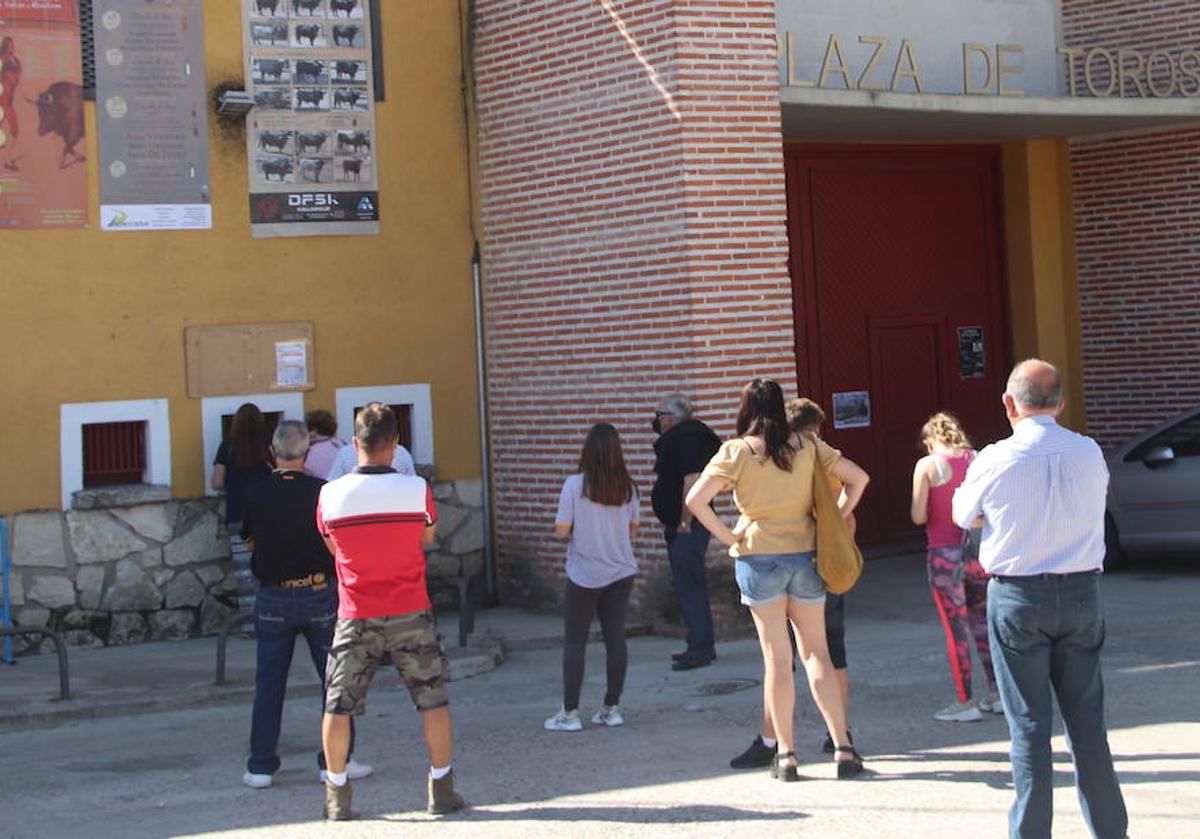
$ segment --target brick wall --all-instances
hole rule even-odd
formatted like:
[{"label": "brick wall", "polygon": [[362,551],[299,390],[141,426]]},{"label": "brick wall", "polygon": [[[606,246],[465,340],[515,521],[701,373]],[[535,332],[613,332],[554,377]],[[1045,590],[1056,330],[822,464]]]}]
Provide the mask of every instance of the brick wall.
[{"label": "brick wall", "polygon": [[644,613],[669,611],[661,533],[649,509],[653,437],[649,424],[657,395],[676,388],[693,395],[718,433],[728,433],[738,389],[752,375],[771,375],[792,384],[795,374],[773,2],[735,0],[477,0],[473,56],[479,120],[489,370],[500,580],[506,602],[546,605],[559,599],[563,548],[549,540],[561,481],[574,470],[585,433],[593,421],[612,421],[622,434],[627,459],[645,498],[643,534],[636,544],[644,573],[636,600]]},{"label": "brick wall", "polygon": [[[1190,130],[1071,141],[1076,221],[1086,407],[1090,432],[1105,445],[1112,445],[1200,401],[1200,131]],[[1067,45],[1149,50],[1200,47],[1200,4],[1192,0],[1063,0],[1063,21]]]}]

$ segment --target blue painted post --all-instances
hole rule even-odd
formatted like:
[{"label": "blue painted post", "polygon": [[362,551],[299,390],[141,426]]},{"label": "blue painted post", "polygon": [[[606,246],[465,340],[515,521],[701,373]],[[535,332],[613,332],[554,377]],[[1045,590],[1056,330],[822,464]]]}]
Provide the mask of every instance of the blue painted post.
[{"label": "blue painted post", "polygon": [[[10,562],[9,541],[6,521],[0,518],[0,578],[2,578],[2,600],[0,600],[0,617],[5,628],[12,628],[9,582]],[[12,641],[11,637],[6,636],[3,641],[3,661],[9,664],[14,664]]]}]

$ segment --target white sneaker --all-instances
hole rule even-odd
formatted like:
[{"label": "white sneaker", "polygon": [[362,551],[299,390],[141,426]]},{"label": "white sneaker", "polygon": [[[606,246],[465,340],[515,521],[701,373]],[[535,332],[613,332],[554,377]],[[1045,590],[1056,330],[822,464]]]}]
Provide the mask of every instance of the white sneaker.
[{"label": "white sneaker", "polygon": [[603,706],[596,712],[592,718],[592,724],[603,725],[613,727],[625,724],[619,706]]},{"label": "white sneaker", "polygon": [[979,707],[970,701],[965,702],[957,702],[950,705],[934,714],[934,718],[940,721],[955,722],[972,722],[982,720],[982,714]]},{"label": "white sneaker", "polygon": [[[353,759],[347,761],[346,772],[348,780],[358,780],[368,777],[373,774],[373,769],[370,765],[362,764]],[[322,783],[326,782],[327,776],[326,770],[320,770],[319,774],[319,778]]]},{"label": "white sneaker", "polygon": [[989,691],[987,695],[979,700],[978,707],[982,712],[988,712],[996,714],[1004,714],[1002,702],[997,691]]},{"label": "white sneaker", "polygon": [[264,789],[272,786],[272,776],[268,774],[253,773],[248,771],[242,776],[242,783],[249,787],[257,789]]},{"label": "white sneaker", "polygon": [[577,710],[573,710],[569,712],[560,708],[558,713],[544,722],[544,728],[549,731],[578,731],[582,730],[582,725]]}]

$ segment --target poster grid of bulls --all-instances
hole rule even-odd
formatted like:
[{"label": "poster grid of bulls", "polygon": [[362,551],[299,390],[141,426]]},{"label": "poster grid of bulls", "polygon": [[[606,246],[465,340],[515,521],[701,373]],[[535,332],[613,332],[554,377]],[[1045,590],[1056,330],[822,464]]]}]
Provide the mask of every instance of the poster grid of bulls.
[{"label": "poster grid of bulls", "polygon": [[254,237],[378,234],[379,214],[369,0],[242,0],[246,83],[255,103],[246,121],[252,233]]},{"label": "poster grid of bulls", "polygon": [[86,150],[80,36],[77,0],[0,0],[0,228],[82,228],[87,224]]},{"label": "poster grid of bulls", "polygon": [[107,231],[210,229],[212,225],[202,0],[174,0],[168,3],[148,3],[143,0],[92,0],[100,167],[100,229]]}]

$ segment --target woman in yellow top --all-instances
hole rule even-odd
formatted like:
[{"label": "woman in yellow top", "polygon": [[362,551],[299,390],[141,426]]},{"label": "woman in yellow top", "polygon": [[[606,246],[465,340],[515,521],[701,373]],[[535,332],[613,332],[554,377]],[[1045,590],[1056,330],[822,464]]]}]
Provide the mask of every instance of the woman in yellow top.
[{"label": "woman in yellow top", "polygon": [[[736,577],[743,603],[750,607],[761,644],[765,664],[764,699],[778,742],[770,776],[787,781],[798,780],[793,728],[795,692],[791,663],[793,654],[786,624],[792,621],[813,697],[823,716],[834,744],[839,778],[854,777],[864,766],[848,737],[846,704],[836,679],[826,639],[824,607],[826,592],[815,566],[816,523],[813,514],[812,484],[818,456],[823,467],[845,484],[838,504],[843,516],[850,517],[869,479],[864,471],[818,438],[802,437],[789,430],[782,389],[773,380],[755,379],[743,389],[737,421],[737,437],[723,444],[687,496],[687,506],[699,522],[728,548],[736,561]],[[722,523],[710,506],[715,495],[729,488],[742,517],[734,531]]]}]

